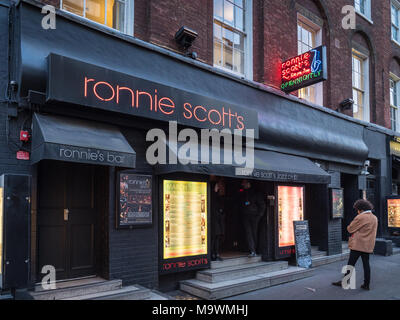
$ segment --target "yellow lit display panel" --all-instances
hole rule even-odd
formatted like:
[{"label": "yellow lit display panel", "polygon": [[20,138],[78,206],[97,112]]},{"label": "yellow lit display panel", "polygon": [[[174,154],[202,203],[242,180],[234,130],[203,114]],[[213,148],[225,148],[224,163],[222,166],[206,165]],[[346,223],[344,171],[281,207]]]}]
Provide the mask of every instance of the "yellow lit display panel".
[{"label": "yellow lit display panel", "polygon": [[302,221],[304,218],[304,214],[303,210],[304,206],[303,195],[303,187],[278,186],[278,217],[279,243],[279,247],[286,247],[295,245],[294,233],[293,225],[293,221]]},{"label": "yellow lit display panel", "polygon": [[3,188],[0,187],[0,276],[2,273],[2,263],[3,259],[2,255],[3,251]]},{"label": "yellow lit display panel", "polygon": [[207,182],[201,182],[164,180],[163,185],[163,247],[163,258],[167,259],[207,254]]},{"label": "yellow lit display panel", "polygon": [[388,199],[388,205],[387,203],[388,213],[388,226],[392,228],[400,228],[400,199]]}]

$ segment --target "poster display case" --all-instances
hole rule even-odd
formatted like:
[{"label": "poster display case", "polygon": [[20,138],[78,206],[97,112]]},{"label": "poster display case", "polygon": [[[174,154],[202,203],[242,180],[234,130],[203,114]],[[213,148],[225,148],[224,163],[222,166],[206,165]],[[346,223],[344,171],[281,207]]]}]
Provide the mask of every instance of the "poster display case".
[{"label": "poster display case", "polygon": [[152,226],[152,176],[139,174],[129,171],[123,171],[118,174],[119,187],[118,192],[117,228],[132,228],[136,226]]},{"label": "poster display case", "polygon": [[400,196],[390,196],[392,197],[387,197],[386,204],[388,220],[388,226],[389,228],[400,229]]},{"label": "poster display case", "polygon": [[289,257],[295,254],[295,239],[293,223],[295,221],[304,221],[304,196],[305,186],[278,185],[276,188],[276,215],[277,219],[276,232],[276,244],[275,246],[277,259]]},{"label": "poster display case", "polygon": [[330,191],[331,215],[332,219],[344,218],[344,193],[343,189],[337,188],[333,188],[335,189],[330,189]]}]

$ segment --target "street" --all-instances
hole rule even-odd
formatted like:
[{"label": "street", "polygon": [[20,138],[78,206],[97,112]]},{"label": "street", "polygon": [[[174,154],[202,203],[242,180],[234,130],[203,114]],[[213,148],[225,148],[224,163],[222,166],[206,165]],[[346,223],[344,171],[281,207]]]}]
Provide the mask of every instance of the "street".
[{"label": "street", "polygon": [[371,266],[371,291],[365,291],[359,288],[363,282],[363,271],[361,258],[357,263],[356,268],[356,290],[345,290],[339,287],[332,286],[331,282],[341,280],[341,269],[344,265],[343,261],[318,267],[315,275],[311,277],[293,282],[240,295],[225,299],[228,300],[400,300],[400,254],[387,257],[372,255],[370,260]]}]

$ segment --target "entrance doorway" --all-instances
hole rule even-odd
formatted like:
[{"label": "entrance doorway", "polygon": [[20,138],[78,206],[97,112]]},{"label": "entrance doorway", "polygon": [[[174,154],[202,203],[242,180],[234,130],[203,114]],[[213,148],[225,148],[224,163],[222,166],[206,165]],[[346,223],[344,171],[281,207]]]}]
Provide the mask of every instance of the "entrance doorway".
[{"label": "entrance doorway", "polygon": [[[242,179],[228,178],[223,178],[225,187],[223,228],[224,232],[223,240],[220,247],[220,255],[222,259],[226,259],[244,256],[246,256],[250,253],[247,241],[246,233],[244,225],[244,217],[242,211],[242,203],[239,202],[244,198],[241,193],[243,190],[242,184]],[[267,246],[271,245],[273,230],[273,210],[266,204],[266,210],[260,218],[258,225],[256,244],[256,252],[268,260],[268,255],[272,253],[271,249]],[[261,182],[262,181],[249,180],[253,188],[254,188],[265,195],[265,200],[267,203],[267,195],[274,194],[274,187],[273,183]],[[216,219],[211,218],[211,223],[217,223]],[[211,197],[211,201],[215,201],[215,197]],[[211,214],[216,214],[212,208]],[[210,207],[213,208],[213,202]],[[212,182],[212,189],[214,185]]]},{"label": "entrance doorway", "polygon": [[70,279],[95,275],[98,271],[96,267],[96,255],[99,244],[97,233],[102,210],[99,199],[104,198],[104,181],[104,167],[81,164],[68,163],[57,161],[42,161],[38,167],[37,227],[37,244],[38,258],[37,279],[42,279],[41,271],[43,266],[48,265],[54,266],[56,270],[56,280]]}]

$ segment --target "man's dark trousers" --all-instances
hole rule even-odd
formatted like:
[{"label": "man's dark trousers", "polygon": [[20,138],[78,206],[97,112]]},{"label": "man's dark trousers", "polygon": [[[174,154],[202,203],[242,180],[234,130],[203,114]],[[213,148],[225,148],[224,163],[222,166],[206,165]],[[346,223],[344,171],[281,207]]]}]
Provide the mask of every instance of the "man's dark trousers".
[{"label": "man's dark trousers", "polygon": [[248,215],[245,215],[243,220],[247,239],[248,245],[250,252],[256,252],[257,241],[258,237],[258,228],[259,222],[262,216],[256,215],[246,214]]},{"label": "man's dark trousers", "polygon": [[363,265],[364,273],[364,285],[368,286],[369,288],[370,282],[370,269],[369,258],[370,254],[368,253],[352,250],[350,250],[350,254],[348,262],[348,265],[355,267],[356,263],[361,255]]}]

